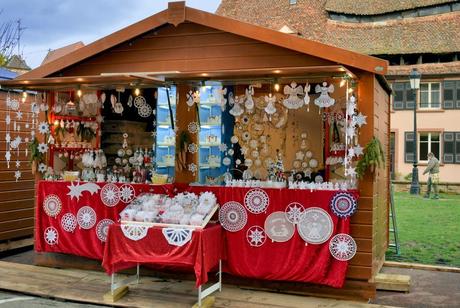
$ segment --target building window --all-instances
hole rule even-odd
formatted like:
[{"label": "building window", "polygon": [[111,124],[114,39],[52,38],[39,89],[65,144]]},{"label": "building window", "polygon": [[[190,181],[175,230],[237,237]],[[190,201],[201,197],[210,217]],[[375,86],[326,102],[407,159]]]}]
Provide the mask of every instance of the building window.
[{"label": "building window", "polygon": [[444,80],[443,91],[443,108],[446,109],[460,109],[460,80],[446,80],[445,82]]},{"label": "building window", "polygon": [[410,87],[410,83],[408,82],[396,82],[392,84],[393,94],[393,109],[396,110],[413,109],[414,107],[414,98],[413,91]]},{"label": "building window", "polygon": [[440,133],[432,132],[424,133],[426,132],[424,132],[419,134],[419,146],[418,144],[419,152],[418,150],[419,156],[419,161],[423,162],[427,162],[428,158],[427,157],[428,153],[432,152],[436,158],[440,159]]},{"label": "building window", "polygon": [[292,5],[293,5],[297,4],[297,0],[289,0],[289,4]]},{"label": "building window", "polygon": [[430,82],[428,83],[421,83],[420,86],[420,108],[423,109],[440,109],[441,86],[439,82]]},{"label": "building window", "polygon": [[443,163],[448,164],[453,164],[455,163],[460,164],[460,132],[444,132],[443,135]]}]

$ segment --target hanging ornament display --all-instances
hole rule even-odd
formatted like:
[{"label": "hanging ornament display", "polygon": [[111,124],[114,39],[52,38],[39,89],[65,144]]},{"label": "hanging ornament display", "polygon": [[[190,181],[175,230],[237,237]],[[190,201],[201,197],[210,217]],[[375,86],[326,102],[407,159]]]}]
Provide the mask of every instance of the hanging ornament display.
[{"label": "hanging ornament display", "polygon": [[331,238],[329,245],[329,250],[332,256],[336,259],[340,261],[347,261],[351,259],[355,256],[357,250],[357,246],[355,241],[349,234],[340,233]]},{"label": "hanging ornament display", "polygon": [[219,146],[219,148],[220,152],[224,152],[227,151],[228,147],[227,144],[223,143],[222,142]]},{"label": "hanging ornament display", "polygon": [[45,122],[41,122],[38,127],[39,133],[44,135],[49,133],[49,124]]},{"label": "hanging ornament display", "polygon": [[223,165],[228,166],[230,166],[231,162],[231,159],[228,157],[224,157],[222,161]]},{"label": "hanging ornament display", "polygon": [[70,196],[71,201],[75,197],[78,201],[80,197],[81,197],[83,192],[87,191],[88,192],[92,195],[100,190],[100,186],[98,184],[94,183],[87,183],[81,184],[77,181],[75,185],[72,181],[69,186],[66,186],[69,188],[69,193],[68,191],[67,195]]},{"label": "hanging ornament display", "polygon": [[[47,153],[48,149],[48,145],[45,143],[40,143],[38,146],[38,151],[43,154]],[[19,147],[19,142],[18,145]]]},{"label": "hanging ornament display", "polygon": [[[231,101],[233,102],[233,106],[229,113],[235,117],[237,117],[241,116],[244,112],[244,110],[241,105],[242,105],[243,101],[244,100],[237,96],[236,95],[233,99],[233,94],[232,97]],[[231,92],[230,94],[232,94]],[[230,98],[229,99],[230,101]]]},{"label": "hanging ornament display", "polygon": [[57,195],[53,194],[49,194],[51,195],[46,196],[43,203],[43,207],[46,214],[51,217],[55,218],[60,212],[62,208],[62,203],[60,199]]},{"label": "hanging ornament display", "polygon": [[197,134],[199,130],[199,126],[197,122],[190,122],[187,127],[189,132],[189,133],[193,134]]},{"label": "hanging ornament display", "polygon": [[116,184],[110,183],[106,183],[103,187],[100,193],[100,197],[103,204],[109,207],[113,207],[119,203],[120,199],[120,191]]},{"label": "hanging ornament display", "polygon": [[147,234],[148,232],[148,227],[137,224],[121,223],[120,227],[125,237],[134,241],[137,241],[144,238]]},{"label": "hanging ornament display", "polygon": [[128,184],[123,184],[119,189],[119,197],[122,202],[126,203],[130,203],[135,197],[135,191],[132,185]]},{"label": "hanging ornament display", "polygon": [[355,197],[351,194],[346,192],[336,192],[330,201],[330,206],[333,213],[337,216],[341,218],[346,218],[352,216],[357,210],[357,201]]},{"label": "hanging ornament display", "polygon": [[197,144],[193,143],[190,143],[188,146],[188,152],[192,154],[194,154],[198,152],[198,148]]},{"label": "hanging ornament display", "polygon": [[189,164],[188,165],[188,169],[195,177],[197,170],[197,165],[195,163],[191,163]]},{"label": "hanging ornament display", "polygon": [[254,87],[252,86],[248,86],[250,87],[245,90],[245,97],[244,104],[247,111],[249,112],[253,110],[255,105],[254,102],[253,98],[254,92]]},{"label": "hanging ornament display", "polygon": [[168,228],[163,228],[162,231],[163,235],[169,244],[175,246],[181,247],[187,243],[192,239],[192,235],[193,231],[192,229]]},{"label": "hanging ornament display", "polygon": [[308,106],[307,107],[307,111],[309,111],[309,106],[310,100],[309,93],[311,89],[311,85],[308,83],[307,82],[304,88],[304,99],[303,97],[304,105]]},{"label": "hanging ornament display", "polygon": [[285,212],[285,213],[287,220],[293,224],[298,224],[301,220],[303,216],[304,209],[303,205],[297,202],[292,202],[286,207]]},{"label": "hanging ornament display", "polygon": [[267,104],[267,105],[264,109],[264,110],[269,117],[270,122],[271,120],[271,116],[276,113],[276,109],[275,104],[277,100],[275,96],[272,96],[272,95],[270,92],[269,96],[265,96],[265,101]]},{"label": "hanging ornament display", "polygon": [[310,207],[312,208],[305,209],[303,213],[302,218],[297,225],[297,229],[299,234],[303,240],[307,243],[312,244],[321,244],[325,242],[329,239],[333,232],[333,223],[332,219],[328,213],[324,210],[318,207]]},{"label": "hanging ornament display", "polygon": [[287,98],[283,100],[283,105],[288,109],[297,109],[301,108],[304,104],[303,98],[304,94],[302,86],[296,84],[298,83],[294,82],[291,82],[291,84],[284,87],[284,94],[287,95]]},{"label": "hanging ornament display", "polygon": [[78,210],[77,215],[77,222],[81,229],[91,229],[96,223],[96,212],[89,206],[83,206]]},{"label": "hanging ornament display", "polygon": [[47,227],[44,232],[44,238],[47,244],[52,246],[58,244],[58,232],[56,228],[52,227]]},{"label": "hanging ornament display", "polygon": [[335,104],[335,99],[331,98],[328,93],[333,93],[334,91],[334,86],[333,84],[327,85],[327,82],[323,82],[322,85],[316,85],[315,90],[316,93],[320,93],[319,97],[315,99],[314,104],[321,108],[326,108],[331,106]]},{"label": "hanging ornament display", "polygon": [[115,222],[110,219],[103,219],[99,221],[96,227],[96,234],[98,238],[101,242],[106,242],[107,238],[108,232],[110,225],[115,224],[113,223]]},{"label": "hanging ornament display", "polygon": [[140,108],[141,106],[146,105],[146,100],[143,96],[139,95],[138,97],[137,95],[135,99],[134,97],[134,105],[136,108]]},{"label": "hanging ornament display", "polygon": [[69,232],[74,232],[77,226],[77,220],[75,215],[71,213],[67,213],[63,215],[61,219],[61,226],[64,231]]},{"label": "hanging ornament display", "polygon": [[259,247],[263,245],[265,243],[266,239],[266,235],[263,228],[260,226],[254,225],[256,226],[251,226],[247,231],[246,236],[248,243],[253,247]]},{"label": "hanging ornament display", "polygon": [[285,242],[291,239],[294,234],[295,230],[295,226],[288,220],[284,212],[279,211],[271,213],[265,220],[264,229],[266,234],[272,241],[277,242]]},{"label": "hanging ornament display", "polygon": [[249,211],[254,214],[259,214],[266,211],[269,204],[269,199],[268,195],[264,190],[256,188],[257,189],[252,189],[247,192],[244,199],[244,204],[245,206],[248,210]]},{"label": "hanging ornament display", "polygon": [[144,104],[138,108],[138,112],[139,116],[143,118],[147,118],[151,116],[152,112],[152,107],[146,103]]},{"label": "hanging ornament display", "polygon": [[217,88],[216,90],[215,97],[217,98],[217,102],[221,107],[222,112],[225,111],[227,102],[227,100],[225,97],[226,94],[227,96],[227,88]]},{"label": "hanging ornament display", "polygon": [[40,163],[38,166],[38,170],[41,174],[42,173],[46,172],[47,168],[47,165],[43,163]]}]

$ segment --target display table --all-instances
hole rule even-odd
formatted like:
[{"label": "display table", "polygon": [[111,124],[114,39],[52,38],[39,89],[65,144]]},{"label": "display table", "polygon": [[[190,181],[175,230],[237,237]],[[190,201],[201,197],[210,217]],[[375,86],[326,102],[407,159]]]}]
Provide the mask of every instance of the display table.
[{"label": "display table", "polygon": [[[135,184],[119,184],[95,183],[55,181],[39,181],[36,194],[35,251],[40,252],[50,252],[63,253],[85,257],[93,259],[102,260],[104,251],[104,244],[108,224],[119,221],[119,214],[133,197],[129,197],[127,192],[123,198],[113,195],[114,190],[134,191],[134,196],[145,192],[171,194],[174,188],[173,184],[159,185]],[[85,208],[81,210],[85,205],[91,208]],[[79,218],[84,219],[79,222]]]}]

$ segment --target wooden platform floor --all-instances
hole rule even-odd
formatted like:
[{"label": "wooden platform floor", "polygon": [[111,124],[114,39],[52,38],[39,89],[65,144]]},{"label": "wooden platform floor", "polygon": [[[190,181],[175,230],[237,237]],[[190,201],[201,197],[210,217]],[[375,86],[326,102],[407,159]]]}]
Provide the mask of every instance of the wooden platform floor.
[{"label": "wooden platform floor", "polygon": [[[57,269],[0,261],[0,289],[14,291],[26,294],[71,301],[113,306],[118,307],[192,307],[196,302],[196,290],[192,281],[165,280],[148,277],[141,277],[140,283],[131,285],[128,294],[116,303],[112,304],[103,302],[103,296],[109,289],[110,281],[109,277],[103,273],[92,271]],[[243,307],[247,308],[288,307],[351,307],[357,308],[364,307],[385,307],[381,305],[372,305],[354,302],[282,294],[244,289],[229,285],[224,285],[222,292],[215,293],[215,302],[214,307]]]}]

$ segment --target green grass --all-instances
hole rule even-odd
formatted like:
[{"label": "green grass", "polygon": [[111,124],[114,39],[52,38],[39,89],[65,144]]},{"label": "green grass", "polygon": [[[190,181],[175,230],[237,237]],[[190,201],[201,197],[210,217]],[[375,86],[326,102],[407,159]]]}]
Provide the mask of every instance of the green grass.
[{"label": "green grass", "polygon": [[[386,254],[386,259],[395,261],[442,265],[460,267],[460,195],[451,195],[441,194],[439,200],[425,199],[420,196],[413,196],[408,193],[395,193],[395,208],[401,248],[400,256],[397,256],[394,248],[390,248]],[[391,232],[389,241],[393,240]]]}]

